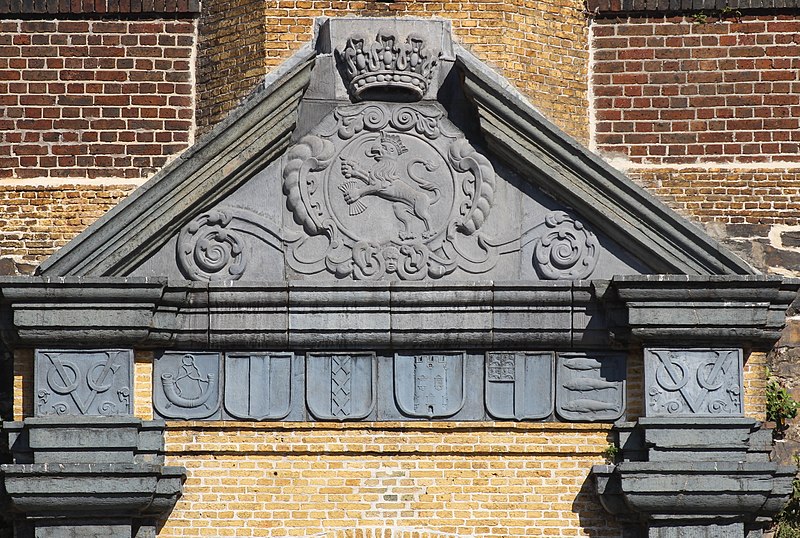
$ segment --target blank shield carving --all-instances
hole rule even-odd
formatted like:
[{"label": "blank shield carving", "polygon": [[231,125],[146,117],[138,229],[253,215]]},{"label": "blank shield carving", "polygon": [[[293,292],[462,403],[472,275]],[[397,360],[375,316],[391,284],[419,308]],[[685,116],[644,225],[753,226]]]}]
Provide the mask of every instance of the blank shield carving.
[{"label": "blank shield carving", "polygon": [[227,354],[225,358],[225,390],[224,403],[226,411],[235,418],[257,420],[276,420],[284,418],[290,412],[291,390],[291,367],[292,353],[256,353],[252,354],[238,353],[236,354]]}]

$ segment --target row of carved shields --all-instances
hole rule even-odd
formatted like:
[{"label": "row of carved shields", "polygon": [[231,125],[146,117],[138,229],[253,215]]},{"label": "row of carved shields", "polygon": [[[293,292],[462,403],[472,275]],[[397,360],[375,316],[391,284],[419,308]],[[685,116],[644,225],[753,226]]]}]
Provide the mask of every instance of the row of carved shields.
[{"label": "row of carved shields", "polygon": [[412,420],[439,419],[464,420],[544,420],[556,415],[567,421],[611,421],[620,417],[625,407],[625,355],[609,353],[495,352],[474,355],[463,352],[403,353],[380,355],[370,352],[348,353],[309,353],[305,355],[272,352],[258,353],[166,352],[155,361],[153,405],[158,415],[169,419],[256,420]]}]

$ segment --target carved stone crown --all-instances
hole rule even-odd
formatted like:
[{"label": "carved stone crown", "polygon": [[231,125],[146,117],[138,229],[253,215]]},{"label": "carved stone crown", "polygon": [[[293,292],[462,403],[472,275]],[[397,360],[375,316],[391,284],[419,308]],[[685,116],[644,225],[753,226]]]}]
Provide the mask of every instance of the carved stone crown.
[{"label": "carved stone crown", "polygon": [[427,90],[432,79],[434,70],[437,64],[437,57],[429,55],[425,48],[424,38],[414,34],[409,35],[404,43],[398,43],[397,37],[389,32],[380,31],[374,43],[369,43],[365,37],[357,36],[350,37],[344,50],[339,52],[351,94],[359,100],[367,92],[387,93],[396,90],[408,94],[417,100],[421,99]]}]

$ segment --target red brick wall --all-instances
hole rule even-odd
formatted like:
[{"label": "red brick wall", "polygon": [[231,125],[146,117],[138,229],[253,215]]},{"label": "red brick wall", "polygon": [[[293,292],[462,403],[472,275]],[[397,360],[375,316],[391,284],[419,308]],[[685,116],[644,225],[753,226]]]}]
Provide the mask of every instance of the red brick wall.
[{"label": "red brick wall", "polygon": [[600,151],[625,156],[634,162],[660,164],[713,162],[760,163],[797,160],[800,152],[800,16],[745,16],[740,21],[710,17],[702,24],[691,17],[599,18],[593,22],[594,63],[593,67],[594,103],[596,114],[596,144]]},{"label": "red brick wall", "polygon": [[171,157],[187,147],[193,137],[193,85],[192,62],[195,28],[194,20],[188,18],[171,20],[0,20],[0,178],[142,178],[151,175]]}]

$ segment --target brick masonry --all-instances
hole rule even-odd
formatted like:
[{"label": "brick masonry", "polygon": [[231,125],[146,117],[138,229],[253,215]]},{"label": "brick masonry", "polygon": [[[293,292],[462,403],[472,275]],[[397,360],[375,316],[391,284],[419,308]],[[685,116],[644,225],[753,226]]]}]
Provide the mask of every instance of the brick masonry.
[{"label": "brick masonry", "polygon": [[133,190],[134,185],[5,185],[0,180],[0,274],[32,273],[36,265],[113,207]]},{"label": "brick masonry", "polygon": [[757,162],[796,161],[800,150],[800,18],[788,15],[713,19],[701,24],[689,17],[660,17],[619,19],[599,18],[594,21],[592,42],[594,50],[593,80],[597,148],[609,154],[619,154],[635,163],[666,164],[716,162],[752,163]]},{"label": "brick masonry", "polygon": [[173,156],[187,147],[193,139],[193,81],[192,62],[195,28],[194,20],[0,20],[0,180],[11,178],[142,178],[150,176]]}]

